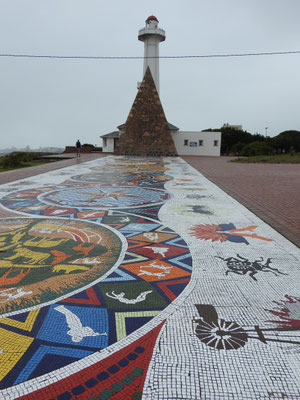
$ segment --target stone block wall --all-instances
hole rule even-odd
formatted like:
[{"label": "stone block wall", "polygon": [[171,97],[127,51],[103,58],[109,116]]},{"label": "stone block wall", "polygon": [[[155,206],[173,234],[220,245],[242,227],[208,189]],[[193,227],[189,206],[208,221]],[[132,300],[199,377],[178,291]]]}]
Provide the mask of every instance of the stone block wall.
[{"label": "stone block wall", "polygon": [[121,134],[115,150],[115,154],[149,156],[176,156],[177,154],[175,146],[165,115],[157,90],[149,68],[147,70],[125,124],[124,130]]}]

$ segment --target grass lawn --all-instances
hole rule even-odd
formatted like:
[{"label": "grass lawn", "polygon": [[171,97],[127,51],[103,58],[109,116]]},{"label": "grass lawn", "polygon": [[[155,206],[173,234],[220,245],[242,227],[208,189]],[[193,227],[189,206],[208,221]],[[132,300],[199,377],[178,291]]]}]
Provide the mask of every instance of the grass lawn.
[{"label": "grass lawn", "polygon": [[295,164],[300,163],[300,153],[295,153],[294,155],[286,154],[275,155],[269,156],[265,155],[257,156],[241,157],[230,161],[232,162],[249,163],[284,163]]}]

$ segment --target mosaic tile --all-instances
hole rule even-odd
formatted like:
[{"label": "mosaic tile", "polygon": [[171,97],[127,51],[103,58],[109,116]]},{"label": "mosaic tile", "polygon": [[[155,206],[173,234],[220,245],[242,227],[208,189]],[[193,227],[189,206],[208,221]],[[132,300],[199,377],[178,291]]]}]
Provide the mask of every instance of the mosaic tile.
[{"label": "mosaic tile", "polygon": [[0,397],[9,400],[20,398],[25,400],[114,399],[169,400],[174,399],[300,399],[300,365],[299,250],[248,210],[179,158],[107,157],[5,185],[0,190]]}]

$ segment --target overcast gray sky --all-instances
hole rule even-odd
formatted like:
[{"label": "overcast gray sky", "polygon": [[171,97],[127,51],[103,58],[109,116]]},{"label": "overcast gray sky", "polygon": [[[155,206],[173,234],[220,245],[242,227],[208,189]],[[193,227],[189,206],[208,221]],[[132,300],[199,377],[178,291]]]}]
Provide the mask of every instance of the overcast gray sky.
[{"label": "overcast gray sky", "polygon": [[[0,53],[99,56],[142,56],[144,43],[137,41],[138,30],[144,27],[146,18],[153,14],[158,18],[160,27],[166,31],[166,41],[160,44],[160,56],[283,51],[300,50],[300,0],[151,0],[127,0],[0,0]],[[100,135],[113,131],[117,125],[125,122],[137,91],[137,82],[142,80],[143,60],[62,60],[7,58],[0,57],[0,127],[1,139],[0,148],[29,145],[33,147],[73,145],[78,138],[84,143],[101,144]],[[182,130],[196,130],[219,127],[224,123],[241,124],[248,132],[265,134],[265,126],[270,136],[274,136],[284,130],[293,129],[300,130],[300,54],[292,55],[207,59],[160,59],[160,95],[167,119]]]}]

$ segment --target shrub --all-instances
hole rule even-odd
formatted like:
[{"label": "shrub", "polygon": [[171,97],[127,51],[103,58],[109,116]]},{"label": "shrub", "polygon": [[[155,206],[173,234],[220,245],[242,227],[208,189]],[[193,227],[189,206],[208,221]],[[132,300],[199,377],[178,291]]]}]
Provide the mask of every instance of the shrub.
[{"label": "shrub", "polygon": [[221,130],[222,134],[221,145],[221,153],[224,154],[228,154],[232,152],[234,152],[233,151],[232,147],[238,143],[243,143],[244,145],[249,143],[253,140],[252,137],[251,133],[246,132],[248,131],[243,131],[237,130],[230,128],[222,128]]},{"label": "shrub", "polygon": [[245,143],[239,142],[231,146],[231,153],[233,153],[233,155],[238,155],[240,154],[242,150],[245,145]]},{"label": "shrub", "polygon": [[249,156],[264,155],[268,155],[273,153],[273,148],[266,143],[261,141],[257,141],[248,144],[243,147],[241,153],[242,156]]},{"label": "shrub", "polygon": [[30,162],[34,160],[35,158],[35,154],[33,153],[19,152],[15,152],[5,155],[0,158],[0,165],[4,168],[15,168],[22,166],[23,163]]},{"label": "shrub", "polygon": [[284,150],[286,153],[291,151],[300,152],[300,131],[291,130],[289,131],[285,131],[276,136],[271,139],[272,146],[280,153]]}]

